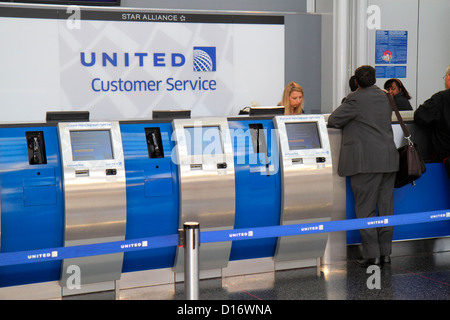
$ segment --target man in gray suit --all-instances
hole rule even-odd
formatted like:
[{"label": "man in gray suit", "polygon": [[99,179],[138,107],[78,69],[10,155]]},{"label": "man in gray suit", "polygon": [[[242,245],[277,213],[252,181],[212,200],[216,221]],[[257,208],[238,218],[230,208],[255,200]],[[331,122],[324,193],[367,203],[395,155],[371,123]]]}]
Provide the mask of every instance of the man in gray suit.
[{"label": "man in gray suit", "polygon": [[[393,215],[393,192],[396,173],[399,167],[399,159],[398,152],[393,139],[393,133],[391,125],[392,108],[386,93],[376,86],[375,69],[370,66],[362,66],[356,69],[355,74],[358,90],[349,94],[342,103],[330,116],[328,120],[328,126],[342,129],[342,141],[338,169],[338,175],[343,176],[350,176],[351,185],[355,201],[355,210],[357,218],[376,217],[378,208],[378,216]],[[362,241],[362,259],[356,259],[357,263],[362,266],[377,264],[390,263],[393,227],[381,227],[360,230]]]}]

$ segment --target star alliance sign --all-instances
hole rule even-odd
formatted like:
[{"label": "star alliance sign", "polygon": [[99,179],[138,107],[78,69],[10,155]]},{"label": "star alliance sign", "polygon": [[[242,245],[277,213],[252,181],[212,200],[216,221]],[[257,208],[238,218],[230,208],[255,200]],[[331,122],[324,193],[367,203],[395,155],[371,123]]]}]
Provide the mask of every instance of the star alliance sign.
[{"label": "star alliance sign", "polygon": [[139,13],[122,13],[122,20],[127,21],[147,21],[168,22],[185,22],[186,18],[184,15],[179,16],[176,14],[161,14]]}]

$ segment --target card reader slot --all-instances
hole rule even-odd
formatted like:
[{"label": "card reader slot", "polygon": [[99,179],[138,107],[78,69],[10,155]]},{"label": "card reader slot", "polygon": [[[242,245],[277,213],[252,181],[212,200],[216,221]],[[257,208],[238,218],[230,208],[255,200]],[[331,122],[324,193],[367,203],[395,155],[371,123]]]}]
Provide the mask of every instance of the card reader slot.
[{"label": "card reader slot", "polygon": [[106,169],[105,172],[107,176],[112,175],[117,175],[117,169]]},{"label": "card reader slot", "polygon": [[145,132],[148,151],[149,158],[164,158],[164,153],[161,134],[160,129],[159,127],[154,127],[150,128],[145,128]]},{"label": "card reader slot", "polygon": [[43,164],[47,164],[44,137],[43,131],[30,131],[26,133],[26,139],[28,147],[28,159],[30,165]]},{"label": "card reader slot", "polygon": [[265,135],[263,127],[264,126],[260,123],[256,123],[252,124],[249,124],[250,133],[252,142],[253,149],[253,153],[263,153],[267,155],[267,144],[265,139]]},{"label": "card reader slot", "polygon": [[295,158],[293,159],[292,160],[292,164],[303,164],[303,158]]},{"label": "card reader slot", "polygon": [[217,169],[226,169],[227,167],[227,163],[225,162],[221,163],[217,163]]}]

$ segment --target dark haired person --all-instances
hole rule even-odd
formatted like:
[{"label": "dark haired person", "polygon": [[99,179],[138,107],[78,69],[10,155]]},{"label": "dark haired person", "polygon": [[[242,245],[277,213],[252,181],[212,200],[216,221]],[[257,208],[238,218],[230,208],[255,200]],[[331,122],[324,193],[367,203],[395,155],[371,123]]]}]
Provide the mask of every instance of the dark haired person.
[{"label": "dark haired person", "polygon": [[357,83],[356,85],[355,78],[356,78],[355,75],[352,75],[349,80],[349,85],[351,92],[353,92],[357,90],[358,88]]},{"label": "dark haired person", "polygon": [[413,110],[413,109],[409,101],[411,97],[409,93],[400,80],[395,78],[394,78],[387,80],[384,85],[384,89],[385,89],[393,96],[394,100],[395,103],[399,111]]},{"label": "dark haired person", "polygon": [[[349,176],[354,196],[356,217],[362,218],[389,215],[393,215],[393,194],[395,178],[399,165],[399,159],[398,152],[393,139],[393,133],[391,123],[392,108],[386,93],[375,85],[375,69],[370,66],[362,66],[356,69],[355,74],[358,90],[349,94],[338,108],[332,112],[328,120],[328,126],[342,129],[342,139],[338,170],[339,176]],[[364,267],[374,264],[390,263],[393,227],[380,227],[360,230],[362,241],[362,258],[356,260],[357,264]]]}]

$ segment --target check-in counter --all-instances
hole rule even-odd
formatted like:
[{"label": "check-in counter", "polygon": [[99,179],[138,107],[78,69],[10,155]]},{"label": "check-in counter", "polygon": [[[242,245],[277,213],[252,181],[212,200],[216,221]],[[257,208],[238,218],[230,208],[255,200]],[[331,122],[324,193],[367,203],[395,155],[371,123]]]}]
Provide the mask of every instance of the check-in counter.
[{"label": "check-in counter", "polygon": [[[434,160],[434,152],[429,129],[417,126],[414,122],[414,111],[399,111],[411,136],[412,141],[418,144],[421,155],[425,162],[427,170],[416,182],[415,186],[409,185],[394,189],[394,215],[450,209],[450,180],[447,176],[443,164]],[[394,227],[393,240],[393,254],[408,252],[418,249],[422,251],[425,247],[418,242],[406,240],[419,240],[428,239],[427,250],[435,251],[448,250],[449,246],[448,239],[450,222],[438,222],[434,223],[403,225]],[[345,177],[338,177],[336,170],[339,158],[341,139],[341,129],[328,128],[333,156],[333,180],[334,188],[333,213],[332,220],[356,219],[353,194],[349,179]],[[331,233],[325,256],[326,263],[331,263],[335,261],[345,261],[347,257],[347,246],[362,243],[358,229],[345,232]],[[399,147],[406,143],[402,130],[394,112],[391,119],[395,145]],[[324,115],[326,121],[329,116]]]},{"label": "check-in counter", "polygon": [[[347,178],[338,176],[336,171],[340,148],[340,130],[326,127],[326,115],[301,115],[297,116],[244,116],[231,118],[163,119],[115,122],[75,122],[32,124],[0,124],[0,253],[42,249],[42,255],[51,255],[47,248],[174,235],[187,221],[200,222],[201,231],[226,230],[321,222],[354,218],[352,193]],[[121,287],[171,283],[183,280],[183,249],[175,246],[90,257],[0,267],[0,297],[10,297],[9,286],[26,285],[24,290],[37,296],[44,294],[42,286],[47,283],[62,296],[84,292],[110,290]],[[359,231],[317,233],[308,235],[202,244],[200,252],[200,275],[205,278],[249,273],[315,265],[320,256],[324,264],[346,260],[346,248],[359,242]],[[395,214],[448,209],[450,205],[450,183],[442,163],[434,163],[429,133],[413,124],[411,115],[404,114],[406,123],[426,162],[427,171],[413,186],[405,186],[394,191]],[[449,222],[398,226],[394,228],[394,241],[417,239],[448,239]],[[394,139],[399,146],[404,140],[399,126],[393,118]],[[82,290],[75,289],[78,280]],[[76,266],[81,272],[78,279]],[[37,260],[38,255],[28,257]],[[134,245],[146,246],[140,242]]]}]

